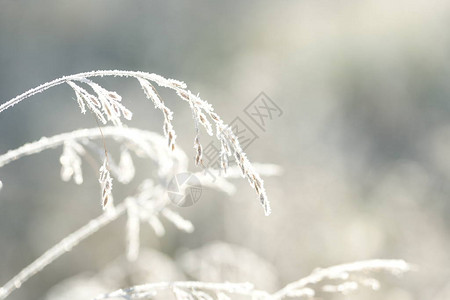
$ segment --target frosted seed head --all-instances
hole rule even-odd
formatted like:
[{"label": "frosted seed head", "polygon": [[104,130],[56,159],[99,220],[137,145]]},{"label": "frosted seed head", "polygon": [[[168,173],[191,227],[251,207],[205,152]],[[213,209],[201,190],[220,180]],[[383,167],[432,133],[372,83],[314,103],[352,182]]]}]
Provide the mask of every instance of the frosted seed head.
[{"label": "frosted seed head", "polygon": [[116,104],[118,103],[112,103],[112,106],[115,112],[116,116],[120,117],[121,115],[121,111],[119,105]]},{"label": "frosted seed head", "polygon": [[177,91],[178,95],[184,100],[189,101],[190,99],[189,95],[186,91],[182,90],[178,90],[180,91]]},{"label": "frosted seed head", "polygon": [[131,111],[124,107],[122,109],[122,113],[125,119],[130,120],[132,119],[132,115],[133,115]]},{"label": "frosted seed head", "polygon": [[88,101],[89,101],[95,106],[98,108],[100,108],[101,105],[98,99],[98,98],[93,95],[89,95],[89,97],[87,97]]},{"label": "frosted seed head", "polygon": [[104,111],[106,114],[108,118],[108,120],[112,120],[114,118],[113,113],[110,107],[110,104],[108,103],[103,103],[103,107]]},{"label": "frosted seed head", "polygon": [[207,120],[205,115],[203,113],[199,112],[198,113],[197,115],[200,122],[205,128],[208,134],[208,135],[212,136],[213,135],[213,131],[211,123]]},{"label": "frosted seed head", "polygon": [[220,117],[214,112],[210,112],[209,115],[210,113],[211,118],[215,121],[220,121]]},{"label": "frosted seed head", "polygon": [[103,164],[100,168],[99,173],[99,181],[101,185],[102,191],[102,207],[104,210],[109,201],[110,196],[112,192],[112,180],[109,169],[107,163],[107,158],[105,158]]},{"label": "frosted seed head", "polygon": [[156,90],[151,84],[149,81],[142,78],[137,78],[147,98],[153,101],[154,105],[158,108],[162,106],[163,105],[163,101],[162,100],[159,96]]},{"label": "frosted seed head", "polygon": [[81,111],[81,113],[85,114],[86,112],[86,110],[84,100],[81,94],[77,92],[76,93],[76,99]]},{"label": "frosted seed head", "polygon": [[106,93],[106,96],[110,99],[111,99],[115,101],[121,101],[122,99],[122,98],[118,93],[109,91],[109,92]]},{"label": "frosted seed head", "polygon": [[194,144],[194,149],[196,150],[195,163],[197,167],[202,161],[202,147],[199,141],[198,136],[196,136]]},{"label": "frosted seed head", "polygon": [[184,82],[173,79],[169,79],[171,78],[167,79],[167,80],[172,87],[177,88],[183,89],[186,88],[186,84]]}]

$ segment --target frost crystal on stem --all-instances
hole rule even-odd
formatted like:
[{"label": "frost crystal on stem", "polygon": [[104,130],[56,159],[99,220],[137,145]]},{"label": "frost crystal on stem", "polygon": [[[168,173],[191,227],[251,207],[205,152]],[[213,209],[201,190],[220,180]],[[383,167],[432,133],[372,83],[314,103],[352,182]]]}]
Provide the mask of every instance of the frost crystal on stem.
[{"label": "frost crystal on stem", "polygon": [[[134,128],[109,126],[100,128],[82,129],[60,134],[50,137],[44,137],[34,142],[29,143],[0,155],[0,168],[23,157],[35,154],[50,149],[63,146],[63,156],[69,156],[62,159],[62,163],[65,167],[74,169],[72,174],[77,173],[81,162],[81,156],[86,154],[86,146],[96,139],[110,138],[126,146],[122,151],[118,169],[129,168],[132,164],[129,151],[133,151],[139,157],[150,159],[157,164],[158,181],[167,181],[175,174],[187,170],[187,159],[185,154],[179,147],[172,151],[167,151],[164,137],[155,133]],[[133,219],[131,228],[129,232],[133,232],[133,239],[128,240],[133,244],[129,248],[135,253],[139,246],[139,233],[135,230],[137,221],[150,225],[155,231],[156,235],[160,236],[165,233],[165,228],[160,219],[165,218],[182,230],[189,232],[193,231],[193,224],[166,207],[171,203],[167,198],[166,189],[160,185],[156,185],[152,180],[145,180],[140,187],[138,193],[113,207],[108,205],[104,213],[76,231],[69,235],[17,274],[0,289],[0,300],[5,298],[30,278],[39,272],[52,262],[98,230],[129,211],[127,203],[132,200],[136,208],[132,212]],[[106,158],[104,158],[101,170],[100,182],[108,182],[112,180]],[[209,186],[229,192],[230,184],[224,177]],[[260,169],[266,175],[274,174],[273,167],[268,166]],[[231,167],[228,177],[233,177],[235,172]],[[109,204],[112,199],[112,195],[109,196]]]},{"label": "frost crystal on stem", "polygon": [[[176,300],[185,299],[212,299],[209,293],[214,293],[218,299],[231,299],[230,295],[239,295],[249,299],[258,300],[276,300],[288,298],[299,298],[314,299],[318,291],[345,294],[357,289],[361,286],[366,286],[373,287],[369,284],[364,284],[360,281],[354,281],[346,278],[355,274],[366,277],[371,273],[383,271],[398,275],[410,270],[412,266],[401,260],[369,260],[335,266],[329,268],[316,270],[310,275],[290,284],[278,291],[272,294],[266,291],[255,289],[253,284],[249,283],[213,283],[192,281],[151,283],[118,290],[110,293],[97,296],[94,300],[105,299],[115,299],[120,297],[127,299],[145,299],[139,296],[145,293],[151,293],[156,296],[161,290],[173,290]],[[335,280],[339,279],[344,281],[342,283],[332,287],[328,285],[321,286],[320,284],[329,279]],[[369,280],[373,283],[373,279]]]},{"label": "frost crystal on stem", "polygon": [[101,185],[102,195],[102,206],[104,210],[106,206],[107,205],[110,198],[111,198],[112,188],[112,180],[108,166],[107,158],[105,157],[104,161],[99,171],[100,175],[99,177],[99,181]]},{"label": "frost crystal on stem", "polygon": [[[228,163],[228,157],[234,155],[237,165],[241,168],[242,176],[247,178],[250,184],[255,190],[266,215],[271,213],[270,204],[267,197],[263,181],[255,170],[241,147],[237,138],[231,129],[219,116],[208,102],[203,100],[189,91],[184,83],[173,79],[167,79],[159,75],[142,72],[115,70],[101,70],[65,76],[41,85],[13,98],[0,106],[0,113],[20,102],[36,94],[58,85],[66,83],[74,90],[77,102],[83,114],[89,109],[94,113],[101,122],[105,124],[110,121],[115,125],[122,125],[121,117],[131,119],[132,114],[121,102],[121,98],[117,93],[109,91],[88,78],[109,76],[134,78],[138,80],[145,94],[163,114],[164,118],[163,130],[169,149],[175,150],[176,135],[172,124],[173,114],[160,97],[152,83],[175,91],[182,100],[188,102],[196,124],[200,124],[204,127],[208,134],[213,135],[213,126],[215,126],[217,139],[221,142],[221,151],[220,155],[222,168],[226,170]],[[202,148],[197,135],[194,144],[196,151],[195,163],[200,164],[201,160]],[[95,94],[90,93],[80,85],[87,85]]]}]

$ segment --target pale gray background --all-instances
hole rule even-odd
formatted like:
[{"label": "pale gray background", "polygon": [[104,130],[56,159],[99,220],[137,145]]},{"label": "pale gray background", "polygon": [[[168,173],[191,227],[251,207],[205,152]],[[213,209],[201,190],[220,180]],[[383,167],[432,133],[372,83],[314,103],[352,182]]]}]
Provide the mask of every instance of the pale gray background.
[{"label": "pale gray background", "polygon": [[[448,299],[450,295],[450,188],[450,2],[443,0],[391,0],[218,1],[39,1],[1,0],[0,5],[0,102],[6,101],[23,91],[60,76],[98,69],[142,70],[185,81],[191,90],[211,102],[224,120],[231,121],[261,91],[265,91],[284,111],[283,116],[269,123],[265,133],[255,128],[260,137],[247,151],[251,160],[279,164],[286,170],[280,178],[266,178],[267,189],[274,213],[266,219],[246,180],[236,180],[239,193],[230,199],[221,193],[205,192],[197,205],[179,211],[193,221],[198,230],[189,236],[168,225],[168,236],[157,240],[151,230],[143,231],[144,245],[160,250],[172,257],[182,248],[195,248],[214,240],[222,240],[249,248],[274,264],[281,284],[300,278],[315,268],[370,258],[402,258],[419,266],[419,270],[400,279],[387,276],[381,292],[356,294],[347,299]],[[23,159],[0,169],[4,186],[0,196],[0,284],[5,282],[54,243],[101,212],[95,173],[85,166],[86,183],[81,186],[60,182],[59,149]],[[81,115],[69,87],[58,87],[28,100],[0,115],[0,153],[41,137],[79,128],[96,126],[93,117]],[[86,270],[95,272],[124,251],[123,218],[54,263],[12,295],[10,299],[41,299],[54,284]],[[161,132],[161,116],[144,97],[136,81],[108,79],[99,82],[121,94],[127,106],[136,113],[130,125]],[[187,106],[170,93],[163,93],[169,106],[173,108],[179,145],[192,157],[193,123]]]}]

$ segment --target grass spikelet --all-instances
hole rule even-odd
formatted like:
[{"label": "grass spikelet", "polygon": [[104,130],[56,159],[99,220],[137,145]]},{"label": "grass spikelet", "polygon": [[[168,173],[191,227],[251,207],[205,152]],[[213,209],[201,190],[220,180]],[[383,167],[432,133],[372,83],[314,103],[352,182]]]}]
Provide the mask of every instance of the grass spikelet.
[{"label": "grass spikelet", "polygon": [[108,203],[111,196],[112,190],[112,180],[109,169],[108,164],[106,156],[105,158],[101,167],[100,166],[99,175],[99,181],[101,186],[102,194],[101,192],[102,198],[102,208],[105,209]]},{"label": "grass spikelet", "polygon": [[[228,164],[228,159],[225,155],[235,154],[237,164],[241,167],[242,173],[249,181],[256,191],[264,209],[266,215],[270,214],[270,208],[262,179],[256,189],[254,183],[254,176],[259,179],[259,176],[253,168],[242,149],[237,138],[227,124],[225,124],[210,104],[188,90],[183,82],[171,79],[167,79],[159,75],[142,72],[115,70],[103,70],[76,74],[62,77],[43,84],[24,93],[0,105],[0,113],[20,102],[36,94],[58,85],[66,83],[75,91],[77,103],[84,114],[89,108],[103,124],[110,120],[116,126],[122,126],[121,116],[130,120],[133,114],[121,104],[121,97],[115,92],[111,92],[90,80],[91,77],[101,77],[108,76],[133,78],[138,80],[145,94],[164,115],[164,122],[163,127],[169,149],[174,151],[175,147],[176,134],[172,124],[173,114],[158,94],[152,83],[174,90],[181,99],[189,103],[195,122],[201,123],[209,135],[213,135],[213,126],[216,126],[216,136],[221,143],[225,140],[228,146],[222,146],[221,165],[225,171]],[[88,92],[78,84],[87,84],[96,94],[95,96]],[[195,160],[198,165],[199,142],[197,138],[195,146],[197,154]]]}]

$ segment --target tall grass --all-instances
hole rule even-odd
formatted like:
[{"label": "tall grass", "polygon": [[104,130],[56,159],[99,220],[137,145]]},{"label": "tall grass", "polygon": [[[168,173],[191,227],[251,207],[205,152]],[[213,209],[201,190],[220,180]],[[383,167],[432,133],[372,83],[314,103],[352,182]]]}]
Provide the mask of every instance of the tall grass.
[{"label": "tall grass", "polygon": [[[0,288],[0,299],[4,299],[29,279],[62,255],[99,230],[123,215],[127,215],[127,258],[131,261],[138,259],[140,244],[140,226],[145,223],[153,229],[158,237],[165,234],[163,219],[171,223],[181,230],[189,233],[194,230],[193,224],[171,208],[165,185],[174,175],[188,170],[187,156],[176,144],[176,134],[173,124],[173,113],[160,96],[154,85],[172,90],[189,106],[193,116],[195,133],[194,144],[196,165],[202,165],[203,148],[200,139],[200,127],[220,142],[220,153],[221,167],[228,177],[204,184],[229,193],[235,189],[227,179],[239,176],[245,177],[256,192],[266,216],[272,212],[260,174],[267,175],[280,174],[277,166],[250,163],[232,129],[223,121],[210,104],[188,90],[183,82],[143,72],[113,70],[88,72],[62,77],[36,87],[0,105],[0,113],[29,98],[50,88],[65,84],[74,91],[76,101],[82,113],[91,112],[104,126],[111,122],[112,126],[77,130],[48,137],[44,137],[37,141],[25,144],[0,156],[0,168],[21,158],[54,148],[62,147],[61,161],[61,179],[65,181],[73,180],[77,185],[84,182],[82,167],[84,160],[93,160],[99,169],[100,199],[104,212],[74,232],[68,235],[25,268]],[[314,298],[318,291],[346,293],[365,285],[376,290],[378,282],[368,274],[378,271],[386,271],[396,274],[409,270],[409,265],[400,260],[373,260],[338,266],[313,272],[310,276],[290,284],[274,293],[256,289],[249,283],[166,282],[141,285],[98,296],[96,299],[116,298],[137,299],[148,298],[158,294],[160,290],[171,290],[177,299],[226,299],[234,295],[248,296],[254,299],[278,299],[296,297]],[[132,112],[126,108],[120,95],[95,83],[91,78],[108,76],[136,79],[146,96],[163,115],[163,136],[150,131],[127,127],[124,123],[132,118]],[[134,178],[136,167],[133,162],[133,156],[152,160],[157,166],[157,178],[144,179],[136,192],[115,204],[113,184],[115,180],[127,186]],[[112,139],[122,147],[119,159],[115,160],[105,147],[101,148],[94,141]],[[234,157],[237,166],[232,167],[227,164],[230,157]],[[327,279],[333,279],[335,284],[319,285]]]}]

